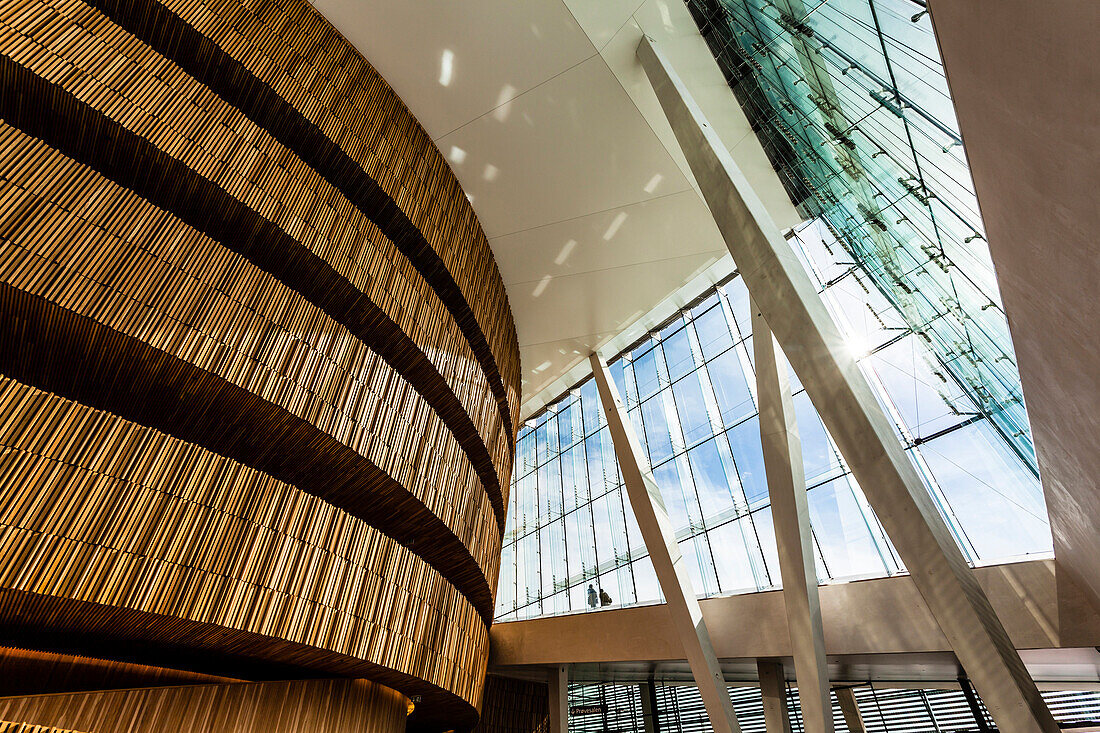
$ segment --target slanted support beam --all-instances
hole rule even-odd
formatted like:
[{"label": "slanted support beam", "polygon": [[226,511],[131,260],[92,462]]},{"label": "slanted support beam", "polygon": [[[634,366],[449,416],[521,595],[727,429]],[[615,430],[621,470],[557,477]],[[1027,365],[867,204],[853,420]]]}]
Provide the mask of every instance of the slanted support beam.
[{"label": "slanted support beam", "polygon": [[959,675],[958,682],[977,725],[979,733],[992,733],[981,709],[979,702],[969,681],[965,675]]},{"label": "slanted support beam", "polygon": [[866,733],[866,728],[854,694],[853,688],[849,687],[842,687],[835,690],[840,708],[847,727],[850,733]]},{"label": "slanted support beam", "polygon": [[549,671],[548,687],[549,719],[549,733],[568,733],[568,669],[566,665],[557,665]]},{"label": "slanted support beam", "polygon": [[759,685],[761,692],[766,733],[791,733],[791,728],[787,703],[784,672],[782,663],[778,660],[766,659],[757,659]]},{"label": "slanted support beam", "polygon": [[709,718],[715,733],[741,733],[718,661],[659,489],[648,466],[648,462],[626,413],[606,366],[596,353],[590,360],[629,501],[653,564],[660,587],[665,597],[670,619],[680,640]]},{"label": "slanted support beam", "polygon": [[764,461],[783,588],[783,594],[802,716],[807,733],[834,733],[815,562],[812,547],[805,477],[801,446],[787,370],[772,334],[758,308],[752,303],[752,325],[758,393],[759,419]]},{"label": "slanted support beam", "polygon": [[749,292],[789,360],[905,564],[915,584],[970,677],[1002,733],[1056,733],[1057,726],[1004,629],[977,582],[911,462],[804,269],[678,76],[648,38],[642,37],[637,54]]}]

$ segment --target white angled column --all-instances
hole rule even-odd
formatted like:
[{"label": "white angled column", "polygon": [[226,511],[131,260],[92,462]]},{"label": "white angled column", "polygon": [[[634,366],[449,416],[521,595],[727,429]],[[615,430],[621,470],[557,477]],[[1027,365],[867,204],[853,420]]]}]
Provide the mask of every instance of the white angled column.
[{"label": "white angled column", "polygon": [[680,640],[713,729],[717,733],[740,733],[740,728],[706,626],[659,489],[650,471],[642,447],[626,414],[606,366],[597,354],[592,354],[591,364],[629,500],[666,601],[670,619]]},{"label": "white angled column", "polygon": [[658,49],[644,36],[636,51],[708,205],[750,293],[795,370],[905,564],[915,584],[992,715],[1001,733],[1055,733],[1059,729],[984,593],[967,564],[887,418],[800,263],[684,85]]},{"label": "white angled column", "polygon": [[759,420],[765,468],[783,587],[783,594],[802,716],[807,733],[834,733],[814,555],[812,546],[804,468],[793,400],[786,368],[779,357],[781,353],[762,315],[752,303],[752,326],[758,394]]}]

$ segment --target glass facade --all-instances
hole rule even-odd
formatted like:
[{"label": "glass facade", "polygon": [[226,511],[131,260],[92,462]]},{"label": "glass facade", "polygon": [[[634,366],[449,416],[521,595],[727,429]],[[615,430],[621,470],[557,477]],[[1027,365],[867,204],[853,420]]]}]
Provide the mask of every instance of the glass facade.
[{"label": "glass facade", "polygon": [[870,317],[878,319],[886,303],[942,362],[941,374],[955,383],[1034,472],[1036,463],[1011,342],[958,127],[929,16],[921,0],[686,0],[698,25],[794,201],[807,219],[816,219],[837,241],[838,265],[829,277],[841,277],[849,266],[880,293]]},{"label": "glass facade", "polygon": [[[741,279],[734,275],[608,364],[659,484],[696,590],[704,596],[779,588],[780,580],[758,425],[748,295]],[[943,376],[943,365],[872,287],[854,273],[838,279],[827,274],[836,248],[829,228],[812,221],[791,238],[846,336],[859,347],[861,365],[969,561],[986,563],[1051,552],[1051,542],[1040,484],[1024,460],[955,382]],[[497,618],[501,621],[661,601],[657,581],[625,494],[594,382],[589,378],[521,427],[498,586]],[[794,374],[792,384],[803,453],[818,574],[822,582],[892,575],[904,570],[883,530]]]},{"label": "glass facade", "polygon": [[[680,733],[706,733],[712,730],[697,688],[684,685],[613,684],[598,682],[579,682],[569,686],[569,707],[585,711],[569,718],[570,733],[634,733],[645,730],[645,715],[656,715],[658,730]],[[868,733],[953,733],[979,730],[976,719],[961,689],[894,689],[887,686],[865,684],[852,688]],[[1092,690],[1042,692],[1048,706],[1058,722],[1065,728],[1085,727],[1088,722],[1100,723],[1100,692]],[[761,694],[757,687],[730,687],[729,692],[743,733],[765,733]],[[795,687],[787,689],[787,706],[792,730],[796,733],[804,731]],[[832,698],[834,726],[838,733],[847,733],[848,729],[834,694]],[[984,722],[994,729],[988,713],[979,701]]]}]

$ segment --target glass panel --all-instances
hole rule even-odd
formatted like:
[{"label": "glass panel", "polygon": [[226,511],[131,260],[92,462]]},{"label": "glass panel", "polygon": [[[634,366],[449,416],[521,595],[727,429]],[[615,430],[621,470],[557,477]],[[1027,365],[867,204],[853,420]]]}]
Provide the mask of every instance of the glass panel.
[{"label": "glass panel", "polygon": [[673,448],[668,425],[665,415],[665,407],[663,401],[658,398],[652,398],[641,404],[641,421],[645,424],[643,433],[649,450],[651,464],[656,465],[666,460],[673,455]]},{"label": "glass panel", "polygon": [[565,554],[565,530],[562,521],[558,520],[539,529],[539,544],[541,575],[541,597],[548,597],[566,588],[566,580],[568,573]]},{"label": "glass panel", "polygon": [[663,595],[660,590],[656,575],[649,557],[645,556],[632,564],[632,568],[635,581],[638,603],[646,603],[663,601]]},{"label": "glass panel", "polygon": [[860,507],[846,478],[842,477],[812,489],[808,495],[809,510],[816,537],[830,575],[833,579],[885,574],[885,566]]},{"label": "glass panel", "polygon": [[728,430],[726,434],[731,447],[745,498],[751,508],[768,501],[768,489],[764,465],[758,417],[754,417]]},{"label": "glass panel", "polygon": [[719,454],[716,440],[712,439],[692,449],[688,454],[702,516],[705,520],[724,515],[729,516],[733,514],[734,508],[735,494],[730,482],[732,478],[734,488],[737,484],[736,473],[727,472]]},{"label": "glass panel", "polygon": [[[723,422],[727,426],[733,425],[754,414],[756,410],[740,358],[736,350],[730,349],[709,362],[707,366]],[[749,374],[748,378],[755,379],[755,375]]]},{"label": "glass panel", "polygon": [[644,354],[633,361],[634,371],[638,389],[639,399],[643,401],[652,396],[660,389],[660,385],[657,374],[656,355],[654,349],[650,349]]},{"label": "glass panel", "polygon": [[822,482],[842,472],[843,467],[824,426],[813,407],[806,392],[794,396],[794,403],[799,434],[802,446],[804,468],[807,484],[811,486]]},{"label": "glass panel", "polygon": [[1049,552],[1052,544],[1041,487],[1031,472],[1027,470],[985,420],[955,431],[920,446],[920,450],[952,511],[962,525],[979,558],[985,561],[1028,554]]},{"label": "glass panel", "polygon": [[715,356],[727,350],[733,343],[733,339],[723,311],[719,306],[715,305],[695,319],[695,326],[704,358],[708,361]]},{"label": "glass panel", "polygon": [[693,373],[677,382],[672,387],[675,400],[675,408],[679,416],[679,420],[686,446],[690,446],[713,434],[698,377]]},{"label": "glass panel", "polygon": [[767,587],[767,584],[758,582],[757,574],[763,570],[763,559],[757,544],[751,523],[747,516],[742,519],[730,522],[708,532],[721,592],[728,593],[754,591],[761,587]]},{"label": "glass panel", "polygon": [[681,328],[666,339],[663,343],[663,348],[667,366],[671,380],[675,381],[693,370],[695,365],[691,352],[686,329]]}]

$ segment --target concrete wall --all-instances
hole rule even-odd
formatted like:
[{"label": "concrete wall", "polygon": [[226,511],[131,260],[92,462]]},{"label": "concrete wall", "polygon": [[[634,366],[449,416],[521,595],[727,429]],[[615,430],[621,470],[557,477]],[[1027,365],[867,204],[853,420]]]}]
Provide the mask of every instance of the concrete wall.
[{"label": "concrete wall", "polygon": [[1100,4],[1093,0],[930,0],[929,4],[970,165],[1015,346],[1059,562],[1100,606],[1100,452],[1096,446],[1100,429],[1100,251],[1100,93],[1100,55],[1096,39],[1100,32]]}]

